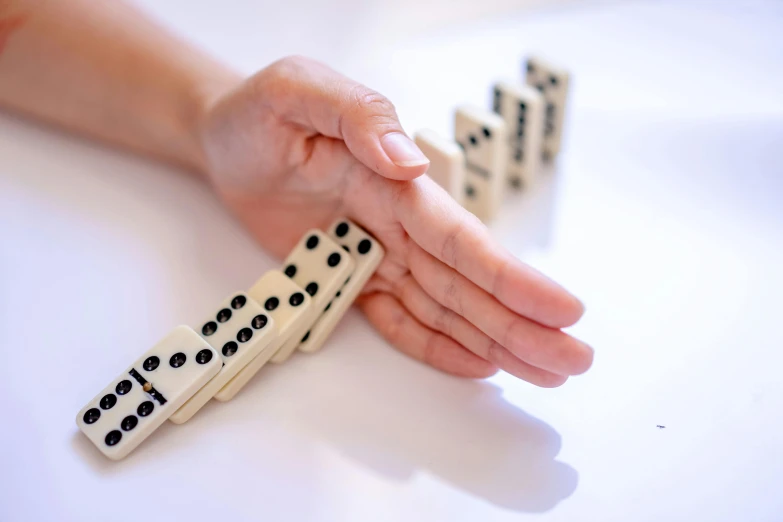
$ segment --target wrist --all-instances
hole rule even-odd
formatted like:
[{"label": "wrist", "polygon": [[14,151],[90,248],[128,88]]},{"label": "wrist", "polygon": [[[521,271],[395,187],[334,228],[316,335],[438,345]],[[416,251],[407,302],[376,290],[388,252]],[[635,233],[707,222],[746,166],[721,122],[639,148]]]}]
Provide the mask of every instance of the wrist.
[{"label": "wrist", "polygon": [[205,129],[208,123],[212,110],[221,98],[243,81],[242,76],[232,71],[221,68],[221,71],[213,71],[199,79],[193,81],[187,101],[183,109],[183,115],[185,131],[187,142],[186,163],[201,176],[207,178],[210,171],[210,163],[205,140]]}]

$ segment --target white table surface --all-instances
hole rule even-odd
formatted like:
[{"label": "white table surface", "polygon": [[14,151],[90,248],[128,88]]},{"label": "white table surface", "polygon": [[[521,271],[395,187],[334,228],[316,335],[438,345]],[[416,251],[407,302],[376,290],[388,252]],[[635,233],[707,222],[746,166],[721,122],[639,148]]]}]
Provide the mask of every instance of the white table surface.
[{"label": "white table surface", "polygon": [[178,172],[7,116],[0,117],[0,323],[3,363],[0,367],[0,517],[1,521],[316,520],[367,521],[417,520],[656,521],[783,521],[783,339],[781,317],[783,294],[783,8],[780,2],[648,2],[522,6],[513,1],[453,2],[459,9],[442,11],[451,2],[269,2],[145,0],[158,17],[248,73],[284,54],[302,53],[321,58],[392,97],[409,132],[424,126],[450,133],[452,106],[465,101],[486,103],[491,79],[517,76],[522,56],[535,49],[569,66],[575,76],[567,139],[558,169],[528,197],[510,197],[492,229],[497,238],[524,259],[565,284],[587,303],[587,315],[572,331],[596,347],[595,368],[556,390],[541,390],[503,374],[484,382],[462,381],[440,374],[396,353],[353,311],[320,353],[266,369],[232,403],[210,405],[184,427],[167,424],[122,463],[107,462],[75,428],[74,415],[110,378],[175,324],[196,322],[229,292],[246,287],[277,262],[255,245],[204,186]]}]

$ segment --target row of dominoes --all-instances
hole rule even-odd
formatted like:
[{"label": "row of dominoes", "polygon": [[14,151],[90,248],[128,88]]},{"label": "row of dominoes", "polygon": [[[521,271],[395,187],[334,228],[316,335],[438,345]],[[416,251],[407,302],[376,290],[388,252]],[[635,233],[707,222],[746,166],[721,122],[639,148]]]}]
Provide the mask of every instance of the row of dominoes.
[{"label": "row of dominoes", "polygon": [[233,293],[219,305],[216,311],[194,328],[178,326],[138,359],[85,406],[76,416],[77,425],[99,450],[110,459],[117,460],[127,455],[168,419],[177,424],[185,423],[213,398],[223,402],[232,399],[268,361],[283,363],[294,351],[313,352],[320,348],[377,268],[384,256],[383,247],[364,230],[347,219],[339,219],[330,226],[327,233],[317,230],[308,231],[286,259],[282,270],[270,270],[246,292]]},{"label": "row of dominoes", "polygon": [[551,162],[559,152],[570,76],[567,71],[539,58],[529,58],[525,65],[525,82],[498,82],[492,89],[492,111],[471,105],[459,106],[455,113],[455,140],[448,140],[430,129],[416,133],[416,142],[431,162],[428,175],[447,191],[468,210],[484,221],[490,220],[499,210],[503,194],[507,186],[517,189],[527,189],[533,186],[542,162]]}]

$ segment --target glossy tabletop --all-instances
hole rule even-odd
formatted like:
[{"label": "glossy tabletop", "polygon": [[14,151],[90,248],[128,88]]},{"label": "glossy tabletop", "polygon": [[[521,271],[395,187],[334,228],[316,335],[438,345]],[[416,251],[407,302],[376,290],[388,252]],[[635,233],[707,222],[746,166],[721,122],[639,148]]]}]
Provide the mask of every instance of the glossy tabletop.
[{"label": "glossy tabletop", "polygon": [[390,1],[280,2],[148,0],[143,3],[161,20],[247,73],[284,55],[298,52],[319,58],[392,98],[409,133],[426,126],[450,134],[453,106],[465,102],[487,104],[492,80],[519,77],[522,57],[535,50],[569,67],[574,77],[564,148],[558,163],[528,195],[509,195],[491,231],[504,245],[575,292],[588,305],[585,317],[572,331],[596,347],[594,369],[555,390],[541,390],[502,373],[484,382],[461,381],[433,371],[392,350],[355,310],[350,313],[321,352],[265,368],[233,402],[210,404],[185,426],[165,425],[125,460],[115,464],[103,458],[75,428],[74,414],[124,367],[177,323],[194,323],[232,291],[245,288],[279,262],[260,249],[202,184],[183,173],[6,115],[0,117],[0,329],[3,333],[0,372],[0,521],[164,520],[449,521],[783,521],[783,321],[783,35],[783,6],[778,2],[681,1],[635,2]]}]

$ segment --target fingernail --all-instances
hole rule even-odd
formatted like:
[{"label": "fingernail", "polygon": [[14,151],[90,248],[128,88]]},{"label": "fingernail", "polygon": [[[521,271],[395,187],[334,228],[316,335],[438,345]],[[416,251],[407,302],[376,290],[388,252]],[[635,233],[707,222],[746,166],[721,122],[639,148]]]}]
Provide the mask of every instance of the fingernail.
[{"label": "fingernail", "polygon": [[393,132],[382,136],[381,141],[383,149],[395,165],[402,167],[411,167],[424,165],[430,162],[427,158],[414,142],[403,133]]}]

